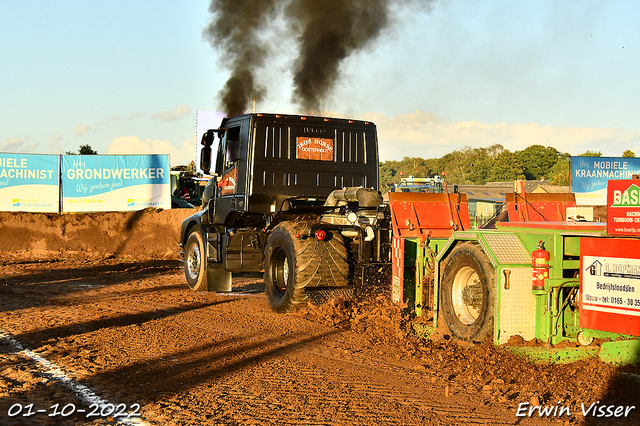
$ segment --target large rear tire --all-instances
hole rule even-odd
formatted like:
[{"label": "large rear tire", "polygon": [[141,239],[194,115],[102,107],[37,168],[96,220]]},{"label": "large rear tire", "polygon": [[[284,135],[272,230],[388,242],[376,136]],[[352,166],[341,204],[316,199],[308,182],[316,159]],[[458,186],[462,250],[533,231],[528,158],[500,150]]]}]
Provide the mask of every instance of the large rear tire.
[{"label": "large rear tire", "polygon": [[296,237],[296,235],[304,235],[308,227],[307,222],[282,222],[274,228],[266,243],[264,271],[265,291],[270,307],[277,312],[289,312],[306,305],[308,301],[308,296],[304,288],[311,287],[343,287],[348,285],[348,275],[347,250],[342,236],[337,232],[327,232],[327,238],[322,242],[311,236]]},{"label": "large rear tire", "polygon": [[188,238],[184,254],[184,262],[185,276],[189,287],[195,291],[206,291],[208,288],[206,266],[206,254],[203,239],[199,231],[196,230],[191,232]]},{"label": "large rear tire", "polygon": [[445,262],[441,282],[441,300],[440,305],[443,319],[455,339],[466,341],[483,341],[493,336],[496,297],[495,280],[495,271],[484,252],[474,243],[465,243],[455,247]]}]

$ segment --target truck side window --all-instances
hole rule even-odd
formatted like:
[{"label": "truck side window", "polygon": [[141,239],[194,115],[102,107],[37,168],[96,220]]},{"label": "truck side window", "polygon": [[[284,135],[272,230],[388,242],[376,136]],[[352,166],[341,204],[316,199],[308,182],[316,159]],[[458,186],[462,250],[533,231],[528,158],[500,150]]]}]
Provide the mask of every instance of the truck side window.
[{"label": "truck side window", "polygon": [[226,135],[227,139],[226,141],[225,158],[225,170],[228,170],[234,167],[236,162],[240,156],[240,127],[235,127],[229,129]]}]

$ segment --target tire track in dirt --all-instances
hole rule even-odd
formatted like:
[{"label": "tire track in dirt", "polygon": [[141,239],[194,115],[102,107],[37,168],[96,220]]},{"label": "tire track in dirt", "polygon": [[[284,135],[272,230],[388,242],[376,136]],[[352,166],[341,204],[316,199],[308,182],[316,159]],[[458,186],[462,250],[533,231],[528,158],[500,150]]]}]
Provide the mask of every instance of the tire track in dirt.
[{"label": "tire track in dirt", "polygon": [[[472,402],[462,403],[459,398],[445,399],[439,403],[434,401],[433,395],[442,394],[442,387],[438,385],[425,386],[420,377],[416,377],[416,385],[412,387],[405,385],[407,369],[378,362],[370,358],[353,357],[348,364],[357,368],[347,368],[336,365],[336,357],[318,357],[314,354],[327,354],[327,347],[314,347],[323,344],[321,339],[313,342],[312,349],[307,345],[271,362],[269,367],[262,365],[254,369],[246,380],[257,381],[258,385],[238,391],[233,386],[218,382],[212,392],[232,406],[231,401],[251,407],[251,422],[266,424],[274,422],[297,424],[325,424],[329,422],[340,424],[437,424],[443,416],[450,420],[442,422],[449,425],[452,420],[457,424],[508,424],[514,422],[505,422],[504,417],[511,414],[505,411],[498,413],[481,412]],[[318,418],[318,412],[305,417],[300,404],[321,408],[323,413],[333,413],[332,416]],[[271,371],[289,372],[287,374],[263,374]],[[386,374],[383,381],[378,382],[376,378],[381,373]],[[384,369],[372,370],[370,366],[375,363]],[[399,377],[390,378],[388,372],[397,373]],[[246,421],[250,419],[232,417],[237,420]],[[460,404],[455,408],[449,408],[451,404]],[[328,364],[321,358],[330,358]],[[282,394],[290,397],[283,399]],[[279,395],[278,399],[270,396]],[[289,373],[296,372],[294,377]]]},{"label": "tire track in dirt", "polygon": [[[488,414],[483,416],[477,413],[472,401],[465,403],[457,398],[447,397],[441,402],[431,396],[443,394],[443,386],[433,378],[420,374],[407,365],[389,364],[364,351],[359,351],[354,354],[334,352],[325,348],[304,349],[305,353],[314,352],[316,356],[328,359],[340,365],[349,364],[349,382],[345,386],[353,393],[359,395],[359,401],[381,401],[383,405],[387,404],[403,406],[402,410],[410,413],[415,411],[417,415],[422,415],[431,417],[435,415],[452,417],[466,424],[472,424],[478,422],[482,424],[504,424],[504,419],[496,420],[495,416]],[[339,383],[343,378],[339,369],[324,369],[320,375],[326,379]],[[378,403],[363,405],[361,411],[368,413],[375,412]],[[454,409],[451,404],[459,404]],[[327,365],[324,361],[318,365]]]}]

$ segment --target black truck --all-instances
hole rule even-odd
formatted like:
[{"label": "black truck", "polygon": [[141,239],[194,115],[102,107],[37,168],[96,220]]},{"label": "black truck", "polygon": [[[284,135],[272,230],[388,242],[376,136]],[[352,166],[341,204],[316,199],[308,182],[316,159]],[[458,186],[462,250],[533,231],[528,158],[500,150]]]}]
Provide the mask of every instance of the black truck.
[{"label": "black truck", "polygon": [[302,306],[309,300],[321,300],[336,292],[351,295],[381,280],[386,282],[391,270],[391,229],[389,209],[383,205],[378,188],[378,142],[375,124],[365,121],[320,117],[253,113],[223,120],[219,128],[209,130],[202,136],[201,169],[212,176],[203,193],[203,210],[184,220],[181,226],[181,244],[187,283],[195,291],[231,291],[232,272],[264,272],[265,291],[271,308],[278,312],[286,312]]}]

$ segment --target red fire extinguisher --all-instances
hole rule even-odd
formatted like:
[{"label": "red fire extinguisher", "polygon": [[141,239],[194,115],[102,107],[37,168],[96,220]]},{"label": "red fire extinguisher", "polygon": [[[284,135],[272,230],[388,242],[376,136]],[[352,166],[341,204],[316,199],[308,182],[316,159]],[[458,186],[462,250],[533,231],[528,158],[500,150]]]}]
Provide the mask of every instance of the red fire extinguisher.
[{"label": "red fire extinguisher", "polygon": [[532,277],[532,291],[544,290],[545,279],[549,278],[549,263],[550,255],[548,251],[544,249],[544,244],[542,240],[538,244],[537,250],[533,251],[532,256],[532,264],[533,268]]}]

